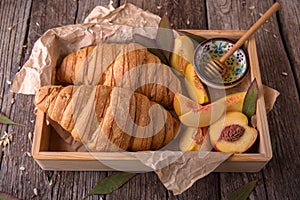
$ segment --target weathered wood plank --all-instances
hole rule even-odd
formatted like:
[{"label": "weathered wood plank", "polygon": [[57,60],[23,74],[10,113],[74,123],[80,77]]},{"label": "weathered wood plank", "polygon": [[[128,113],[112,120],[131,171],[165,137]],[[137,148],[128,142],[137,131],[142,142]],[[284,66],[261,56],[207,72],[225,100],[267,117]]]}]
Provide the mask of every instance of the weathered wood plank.
[{"label": "weathered wood plank", "polygon": [[193,0],[189,1],[179,0],[174,0],[170,1],[166,0],[157,0],[153,1],[141,0],[143,1],[137,0],[121,0],[120,3],[121,5],[126,2],[128,3],[132,3],[137,6],[160,16],[164,16],[162,15],[167,12],[171,23],[174,28],[179,29],[195,29],[199,28],[206,29],[206,17],[204,1],[199,1]]},{"label": "weathered wood plank", "polygon": [[[34,43],[39,36],[49,28],[76,22],[80,23],[98,2],[97,0],[82,1],[32,1],[0,1],[0,39],[0,98],[1,110],[15,121],[26,125],[25,127],[0,125],[1,134],[5,131],[12,132],[14,136],[12,144],[5,149],[1,164],[0,179],[0,191],[4,191],[25,199],[82,199],[97,182],[108,175],[104,172],[48,172],[42,171],[32,158],[25,153],[31,151],[31,143],[27,135],[34,130],[32,120],[36,119],[33,113],[33,97],[24,95],[14,95],[15,103],[10,103],[13,95],[8,92],[9,85],[6,81],[11,80],[18,69],[27,59]],[[175,196],[170,192],[166,191],[154,173],[139,174],[119,190],[103,198],[114,199],[225,199],[231,191],[252,180],[257,179],[261,182],[251,195],[249,199],[299,199],[297,169],[300,160],[296,142],[299,141],[297,121],[299,117],[299,98],[290,65],[297,67],[298,62],[297,57],[299,50],[292,47],[296,38],[297,33],[292,32],[293,27],[285,27],[292,11],[284,10],[279,15],[282,31],[287,50],[291,56],[287,58],[275,16],[270,20],[256,35],[263,82],[279,90],[281,94],[275,108],[269,115],[270,132],[274,135],[276,145],[273,160],[259,173],[220,173],[214,173],[198,181],[186,192],[181,195]],[[208,10],[208,26],[206,26],[205,8],[204,1],[140,1],[135,0],[126,2],[132,2],[141,7],[160,15],[168,11],[172,23],[174,28],[225,29],[247,29],[273,1],[239,1],[235,0],[231,2],[215,1],[207,1],[206,9]],[[108,0],[99,1],[100,5],[107,4]],[[35,187],[37,189],[38,197],[33,196]],[[101,199],[98,195],[87,199]],[[286,72],[289,76],[283,76],[281,72]],[[30,16],[29,24],[26,23]],[[19,167],[24,167],[23,172]],[[115,7],[118,2],[114,2]],[[24,43],[28,47],[23,47]],[[11,30],[7,29],[12,26]]]},{"label": "weathered wood plank", "polygon": [[[56,171],[58,172],[52,172],[54,175],[52,187],[49,186],[47,191],[45,192],[45,196],[44,196],[40,199],[83,199],[96,184],[97,183],[106,176],[106,173],[96,172],[62,172]],[[99,196],[91,196],[86,199],[99,199]]]},{"label": "weathered wood plank", "polygon": [[[158,199],[165,200],[167,199],[167,195],[166,191],[164,187],[154,172],[151,172],[147,173],[139,173],[135,176],[127,183],[119,189],[110,194],[106,195],[106,200],[116,200],[120,199],[120,197],[127,200],[134,199]],[[116,172],[114,172],[109,172],[109,174],[112,174]]]},{"label": "weathered wood plank", "polygon": [[[125,185],[121,188],[113,193],[106,196],[106,199],[112,200],[115,199],[119,199],[121,195],[123,199],[167,199],[168,197],[166,190],[155,174],[156,173],[141,173],[136,176]],[[172,11],[172,7],[168,7],[168,1],[159,2],[157,1],[137,1],[120,1],[120,5],[122,5],[126,2],[128,3],[132,3],[137,6],[144,9],[161,16],[165,13],[167,9]]]},{"label": "weathered wood plank", "polygon": [[[280,2],[282,6],[282,8],[279,12],[278,14],[279,18],[279,26],[281,30],[282,36],[288,56],[293,72],[297,86],[298,91],[298,95],[300,95],[300,46],[298,45],[300,36],[300,1],[292,1],[282,0],[278,2]],[[287,74],[290,75],[291,77],[291,74]]]},{"label": "weathered wood plank", "polygon": [[[1,59],[1,75],[0,79],[1,87],[1,111],[8,115],[15,121],[25,125],[25,127],[12,126],[8,126],[1,125],[1,134],[5,130],[12,132],[14,136],[12,144],[5,149],[1,164],[0,179],[0,191],[4,191],[12,194],[20,198],[29,199],[35,198],[40,199],[82,199],[99,180],[107,175],[105,172],[47,172],[42,170],[27,153],[31,151],[31,142],[27,136],[29,132],[33,132],[35,115],[33,113],[34,106],[32,96],[20,95],[14,95],[15,102],[11,107],[10,98],[13,96],[8,92],[9,86],[6,81],[11,79],[17,71],[19,66],[23,64],[28,58],[34,43],[40,35],[50,28],[62,25],[75,23],[77,6],[77,1],[61,1],[57,2],[37,1],[1,1],[1,17],[1,27],[7,27],[0,30],[2,38],[0,45]],[[34,192],[36,188],[38,195],[36,198]],[[98,199],[98,197],[91,197],[87,199]],[[82,14],[76,17],[83,18]],[[26,21],[29,19],[29,27]],[[91,10],[92,6],[86,8]],[[84,13],[85,7],[81,9]],[[24,170],[19,169],[24,166]],[[7,29],[12,26],[11,30]]]},{"label": "weathered wood plank", "polygon": [[[110,4],[110,0],[101,0],[103,1],[95,0],[88,0],[84,1],[80,0],[82,1],[78,1],[78,7],[76,19],[76,23],[83,23],[84,20],[91,11],[92,11],[94,7],[102,5],[108,5]],[[118,7],[118,1],[113,1],[112,7],[116,8]]]},{"label": "weathered wood plank", "polygon": [[194,183],[188,190],[181,194],[176,196],[174,196],[172,192],[168,191],[169,197],[169,199],[173,200],[194,199],[220,199],[220,195],[219,188],[220,188],[219,181],[219,174],[217,173],[212,173]]},{"label": "weathered wood plank", "polygon": [[[56,178],[51,188],[46,185],[40,185],[40,190],[45,190],[44,195],[41,194],[41,197],[47,197],[47,199],[81,199],[102,179],[107,176],[107,172],[53,172]],[[95,4],[100,5],[106,5],[108,1],[92,1],[88,2],[84,1],[71,1],[59,2],[62,5],[54,5],[58,2],[50,2],[47,3],[43,1],[35,5],[38,7],[34,10],[45,7],[50,7],[51,12],[46,15],[47,16],[52,15],[52,13],[59,13],[59,15],[55,15],[53,21],[50,22],[44,15],[36,14],[40,16],[37,21],[41,20],[41,21],[45,20],[47,22],[45,24],[40,26],[42,33],[48,29],[57,26],[76,23],[80,20],[85,18],[88,13],[95,7]],[[100,199],[96,196],[86,198],[88,199]],[[37,22],[33,21],[31,23],[33,29],[37,27],[33,26]],[[36,39],[31,38],[34,42]],[[73,5],[69,5],[70,2]],[[34,12],[32,15],[36,15]]]},{"label": "weathered wood plank", "polygon": [[0,33],[1,38],[0,45],[0,81],[0,89],[1,87],[0,98],[1,112],[9,116],[11,108],[11,100],[13,96],[9,91],[10,83],[12,80],[15,73],[17,72],[20,65],[22,52],[24,51],[23,45],[26,35],[27,21],[29,17],[29,14],[31,2],[18,2],[10,1],[6,4],[5,1],[1,1],[0,9],[1,13],[1,19],[0,24],[1,28]]},{"label": "weathered wood plank", "polygon": [[220,178],[221,184],[221,195],[222,199],[227,199],[230,193],[242,186],[254,180],[258,180],[257,184],[254,190],[251,194],[249,198],[252,199],[263,199],[261,200],[267,199],[266,195],[265,190],[263,175],[260,173],[222,173]]},{"label": "weathered wood plank", "polygon": [[[237,187],[254,179],[263,180],[266,182],[262,184],[256,187],[254,193],[250,196],[255,199],[273,199],[292,198],[293,193],[297,193],[295,189],[291,191],[291,188],[295,188],[299,184],[299,180],[295,180],[297,167],[295,162],[299,162],[299,154],[296,148],[295,138],[299,140],[297,124],[294,119],[299,119],[299,104],[296,86],[293,76],[283,76],[282,72],[292,73],[288,58],[284,49],[275,15],[265,25],[257,31],[256,36],[259,60],[262,76],[262,81],[269,86],[275,88],[281,92],[281,96],[276,103],[275,108],[268,116],[270,130],[270,134],[275,136],[276,146],[273,160],[264,168],[263,172],[251,174],[242,174],[243,178],[239,178],[240,174],[236,175],[221,173],[221,196],[225,199],[227,194],[232,191]],[[207,1],[208,23],[209,29],[247,29],[259,18],[260,14],[266,11],[271,5],[272,1],[235,1]],[[288,175],[284,172],[289,170]],[[283,191],[290,191],[288,194]]]},{"label": "weathered wood plank", "polygon": [[63,25],[72,24],[75,22],[77,7],[76,1],[70,0],[60,1],[59,2],[53,1],[34,1],[32,5],[31,13],[30,24],[28,39],[28,47],[30,53],[32,46],[37,39],[46,31],[51,28],[58,27]]},{"label": "weathered wood plank", "polygon": [[[26,37],[27,23],[30,13],[31,1],[1,1],[0,10],[1,15],[0,26],[1,27],[0,32],[1,37],[0,46],[0,89],[1,87],[0,97],[1,112],[5,114],[18,123],[23,123],[29,121],[28,113],[24,106],[15,113],[15,107],[19,105],[18,98],[9,92],[10,82],[20,65],[22,52],[24,51],[23,45]],[[25,184],[27,183],[26,177],[28,172],[19,170],[20,167],[26,165],[28,158],[24,155],[28,142],[25,135],[30,129],[30,123],[28,127],[12,126],[0,125],[0,135],[2,136],[5,131],[13,135],[13,142],[0,153],[4,155],[0,161],[1,166],[0,177],[0,191],[4,191],[20,197],[25,193],[30,191],[26,190],[22,190],[21,182]],[[30,101],[28,108],[32,103]]]}]

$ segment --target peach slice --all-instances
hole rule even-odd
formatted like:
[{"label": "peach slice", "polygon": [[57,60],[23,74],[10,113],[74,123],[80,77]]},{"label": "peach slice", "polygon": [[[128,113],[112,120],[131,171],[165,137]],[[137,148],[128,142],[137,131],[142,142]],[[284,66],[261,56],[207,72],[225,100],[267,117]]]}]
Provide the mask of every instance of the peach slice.
[{"label": "peach slice", "polygon": [[190,99],[182,94],[178,93],[176,93],[174,97],[173,106],[175,111],[178,116],[182,115],[192,110],[196,110],[202,107],[200,105],[196,102]]},{"label": "peach slice", "polygon": [[[178,110],[176,113],[179,115],[179,118],[182,123],[188,126],[197,127],[203,127],[208,126],[216,121],[226,112],[231,111],[235,111],[240,112],[242,111],[243,103],[245,96],[246,92],[240,92],[231,94],[219,99],[212,103],[204,106],[196,107],[197,103],[191,100],[189,101],[194,103],[182,103],[188,100],[174,100],[174,108]],[[179,104],[176,107],[175,104]]]},{"label": "peach slice", "polygon": [[212,147],[210,141],[207,127],[202,128],[198,128],[188,127],[183,133],[180,139],[179,143],[179,147],[181,151],[211,151]]},{"label": "peach slice", "polygon": [[170,58],[170,65],[177,70],[182,74],[184,74],[185,68],[188,64],[193,62],[194,51],[195,49],[194,45],[192,41],[189,37],[185,36],[180,36],[176,38],[175,37],[173,51]]},{"label": "peach slice", "polygon": [[[222,98],[226,98],[225,99],[226,109],[226,113],[227,112],[233,111],[242,112],[243,104],[246,93],[247,92],[237,92],[239,93],[234,93],[226,96]],[[223,101],[222,99],[220,100]]]},{"label": "peach slice", "polygon": [[209,100],[207,93],[205,89],[197,75],[192,64],[188,64],[185,69],[184,75],[185,77],[185,85],[187,89],[188,93],[192,99],[198,102],[199,104],[203,104],[208,102]]},{"label": "peach slice", "polygon": [[195,110],[196,109],[193,109],[186,113],[180,116],[179,117],[180,121],[187,126],[196,127],[204,127],[208,126],[220,118],[225,111],[225,103],[220,100],[207,105]]},{"label": "peach slice", "polygon": [[249,126],[248,125],[248,119],[243,113],[239,112],[227,112],[224,116],[214,123],[209,127],[209,132],[210,140],[215,149],[218,151],[230,153],[242,153],[248,150],[254,143],[258,135],[257,130]]}]

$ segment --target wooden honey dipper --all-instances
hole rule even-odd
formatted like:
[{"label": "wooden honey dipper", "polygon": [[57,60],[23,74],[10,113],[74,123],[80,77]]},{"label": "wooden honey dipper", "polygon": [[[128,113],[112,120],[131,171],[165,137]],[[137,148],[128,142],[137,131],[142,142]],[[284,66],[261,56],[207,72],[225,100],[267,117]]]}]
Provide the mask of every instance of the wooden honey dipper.
[{"label": "wooden honey dipper", "polygon": [[225,65],[225,61],[239,48],[243,45],[246,40],[248,40],[251,35],[262,25],[281,7],[279,3],[277,2],[276,2],[261,16],[259,20],[257,20],[247,32],[235,43],[233,47],[218,60],[219,59],[214,59],[208,62],[204,68],[204,71],[209,78],[216,78],[226,73],[227,69],[226,71],[227,66]]}]

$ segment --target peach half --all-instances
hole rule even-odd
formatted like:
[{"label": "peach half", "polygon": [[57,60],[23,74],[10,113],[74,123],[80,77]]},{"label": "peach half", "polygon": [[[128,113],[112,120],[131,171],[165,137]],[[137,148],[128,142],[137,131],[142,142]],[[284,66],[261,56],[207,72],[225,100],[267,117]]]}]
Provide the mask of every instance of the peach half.
[{"label": "peach half", "polygon": [[187,128],[183,133],[180,139],[179,143],[179,147],[181,151],[211,151],[212,147],[210,141],[207,127],[202,128],[198,128],[188,127]]},{"label": "peach half", "polygon": [[193,100],[198,102],[200,104],[208,103],[209,101],[209,99],[206,90],[198,77],[196,73],[192,64],[188,64],[185,69],[184,75],[185,77],[185,85],[187,89],[189,95]]},{"label": "peach half", "polygon": [[248,150],[254,143],[258,135],[257,130],[249,126],[248,125],[248,119],[243,113],[239,112],[227,112],[226,114],[214,123],[209,127],[209,134],[211,143],[217,151],[225,152],[230,153],[242,153]]},{"label": "peach half", "polygon": [[[191,104],[192,100],[188,101],[187,98],[179,97],[182,99],[181,101],[177,100],[176,104],[179,104],[175,106],[175,99],[174,102],[174,107],[176,112],[176,108],[180,108],[180,112],[178,111],[179,118],[182,123],[188,126],[195,127],[204,127],[208,126],[216,121],[226,112],[231,111],[235,111],[242,112],[243,103],[245,96],[246,92],[239,92],[237,93],[231,94],[219,99],[212,103],[204,106],[200,106],[196,102],[192,103]],[[191,106],[187,109],[186,106]],[[197,106],[198,105],[198,109]]]}]

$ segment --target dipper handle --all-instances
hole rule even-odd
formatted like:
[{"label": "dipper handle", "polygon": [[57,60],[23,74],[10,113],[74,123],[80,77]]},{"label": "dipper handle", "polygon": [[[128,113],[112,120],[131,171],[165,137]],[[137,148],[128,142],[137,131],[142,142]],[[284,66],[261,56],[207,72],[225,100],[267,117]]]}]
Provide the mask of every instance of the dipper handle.
[{"label": "dipper handle", "polygon": [[240,48],[251,35],[272,16],[275,12],[279,10],[281,6],[278,2],[276,2],[258,19],[244,35],[240,38],[228,52],[220,58],[219,62],[223,63],[239,48]]}]

